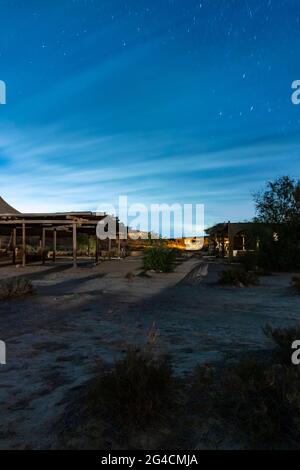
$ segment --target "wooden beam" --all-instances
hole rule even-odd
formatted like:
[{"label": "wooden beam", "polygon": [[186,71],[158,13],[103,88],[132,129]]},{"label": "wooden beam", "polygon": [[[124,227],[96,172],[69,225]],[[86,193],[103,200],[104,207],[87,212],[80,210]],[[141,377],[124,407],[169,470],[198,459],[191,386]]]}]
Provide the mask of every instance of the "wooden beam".
[{"label": "wooden beam", "polygon": [[54,229],[53,234],[53,261],[55,264],[56,260],[56,256],[57,244],[57,233],[56,229]]},{"label": "wooden beam", "polygon": [[24,223],[22,223],[22,266],[25,267],[26,265],[26,224]]},{"label": "wooden beam", "polygon": [[77,227],[76,223],[73,223],[73,266],[76,267],[77,267]]},{"label": "wooden beam", "polygon": [[[72,226],[74,222],[74,221],[70,220],[52,219],[46,220],[48,219],[14,219],[4,220],[0,218],[0,225],[20,225],[24,223],[34,225],[36,224],[41,225],[41,224],[45,225],[49,224],[50,225],[65,225]],[[81,220],[76,222],[79,224],[82,225],[91,225],[93,226],[98,224],[100,220]]]}]

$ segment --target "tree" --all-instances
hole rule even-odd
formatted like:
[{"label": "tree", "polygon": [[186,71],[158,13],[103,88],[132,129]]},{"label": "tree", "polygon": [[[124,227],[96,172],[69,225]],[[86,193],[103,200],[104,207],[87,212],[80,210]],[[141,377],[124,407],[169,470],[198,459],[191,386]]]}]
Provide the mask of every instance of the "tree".
[{"label": "tree", "polygon": [[300,180],[293,179],[288,176],[282,176],[273,181],[268,182],[265,189],[254,194],[254,199],[256,211],[256,221],[273,224],[296,223],[300,223]]},{"label": "tree", "polygon": [[300,269],[300,180],[293,179],[288,176],[282,176],[272,182],[268,182],[265,189],[255,194],[254,197],[256,212],[256,216],[255,221],[260,223],[254,225],[254,234],[259,240],[259,247],[257,252],[258,260],[258,265],[268,270],[281,270]]}]

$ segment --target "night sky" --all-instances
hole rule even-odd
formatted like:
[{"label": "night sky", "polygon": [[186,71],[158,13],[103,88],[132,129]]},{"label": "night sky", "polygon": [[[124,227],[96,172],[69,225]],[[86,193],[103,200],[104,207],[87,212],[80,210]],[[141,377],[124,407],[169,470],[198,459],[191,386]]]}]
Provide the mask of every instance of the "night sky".
[{"label": "night sky", "polygon": [[251,193],[261,188],[265,181],[282,174],[299,177],[300,147],[300,107],[291,103],[291,82],[300,78],[300,0],[112,0],[42,1],[0,0],[0,78],[7,84],[7,104],[0,107],[0,148],[1,196],[21,211],[96,210],[101,202],[116,202],[118,195],[128,195],[130,202],[155,203],[205,203],[206,225],[226,220],[236,221],[250,219],[254,213]]}]

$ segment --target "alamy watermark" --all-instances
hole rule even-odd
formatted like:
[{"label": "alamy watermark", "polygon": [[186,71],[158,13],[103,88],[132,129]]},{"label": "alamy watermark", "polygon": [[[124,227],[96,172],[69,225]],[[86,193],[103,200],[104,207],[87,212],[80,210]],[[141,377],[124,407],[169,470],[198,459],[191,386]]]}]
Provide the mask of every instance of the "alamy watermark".
[{"label": "alamy watermark", "polygon": [[299,365],[300,363],[300,340],[294,340],[291,346],[292,349],[295,349],[291,357],[291,361],[293,365]]},{"label": "alamy watermark", "polygon": [[2,105],[6,104],[6,83],[4,81],[0,80],[0,105]]},{"label": "alamy watermark", "polygon": [[[119,196],[117,207],[111,204],[102,204],[98,208],[97,212],[108,214],[97,224],[97,237],[102,240],[109,239],[116,239],[118,234],[123,239],[147,239],[151,233],[151,239],[165,238],[170,239],[192,237],[198,237],[204,233],[204,204],[182,204],[178,203],[168,204],[152,204],[148,206],[142,203],[134,203],[129,205],[127,196]],[[117,217],[120,222],[119,227],[117,227]],[[126,227],[132,227],[129,231]]]},{"label": "alamy watermark", "polygon": [[5,365],[6,363],[6,346],[5,342],[0,340],[0,365]]},{"label": "alamy watermark", "polygon": [[291,88],[294,90],[291,96],[291,100],[294,105],[299,105],[300,103],[300,80],[294,80],[292,83]]}]

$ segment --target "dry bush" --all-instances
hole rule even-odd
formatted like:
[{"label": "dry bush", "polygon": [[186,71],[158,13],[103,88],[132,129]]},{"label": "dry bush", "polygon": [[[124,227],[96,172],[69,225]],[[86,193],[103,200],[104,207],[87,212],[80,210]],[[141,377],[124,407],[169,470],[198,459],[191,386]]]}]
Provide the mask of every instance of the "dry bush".
[{"label": "dry bush", "polygon": [[298,276],[293,276],[292,279],[292,286],[295,291],[300,294],[300,277]]},{"label": "dry bush", "polygon": [[34,293],[33,292],[33,286],[30,280],[22,277],[15,277],[0,281],[0,299],[2,300],[11,298],[15,298]]},{"label": "dry bush", "polygon": [[223,416],[235,422],[238,428],[247,435],[253,447],[276,447],[281,445],[298,446],[296,443],[300,435],[300,379],[299,370],[295,367],[290,367],[279,364],[267,365],[254,360],[248,360],[226,371],[223,375],[221,383],[222,390],[218,401],[218,405]]},{"label": "dry bush", "polygon": [[278,348],[279,357],[282,362],[290,364],[291,362],[292,348],[291,350],[292,343],[296,340],[300,340],[300,326],[294,326],[287,328],[274,328],[267,324],[263,329],[265,335],[274,341]]},{"label": "dry bush", "polygon": [[169,362],[163,357],[154,356],[151,352],[147,351],[128,350],[124,358],[118,361],[112,370],[105,372],[96,379],[88,398],[89,406],[96,412],[103,412],[115,420],[120,425],[126,428],[134,428],[143,429],[150,425],[155,424],[163,420],[174,405],[175,401],[175,382]]},{"label": "dry bush", "polygon": [[219,283],[224,285],[239,286],[244,286],[256,285],[260,282],[256,273],[250,271],[248,272],[244,270],[240,269],[227,269],[219,273]]},{"label": "dry bush", "polygon": [[131,271],[127,272],[125,275],[125,279],[130,280],[132,280],[135,276],[135,274]]}]

